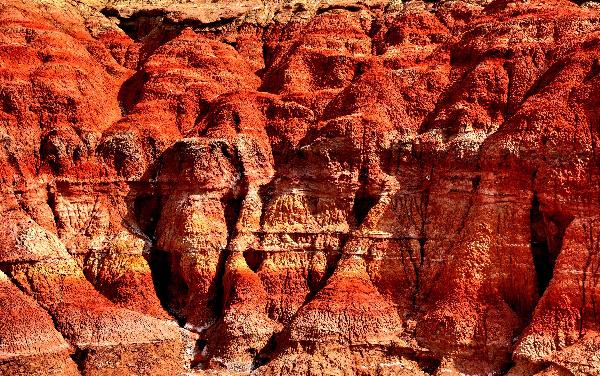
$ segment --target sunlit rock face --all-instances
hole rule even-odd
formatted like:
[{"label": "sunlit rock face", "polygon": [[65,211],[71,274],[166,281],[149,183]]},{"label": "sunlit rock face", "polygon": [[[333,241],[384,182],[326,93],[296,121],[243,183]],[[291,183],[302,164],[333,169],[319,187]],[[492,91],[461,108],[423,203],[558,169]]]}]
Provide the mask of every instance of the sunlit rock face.
[{"label": "sunlit rock face", "polygon": [[0,11],[0,374],[13,375],[466,375],[600,375],[600,71],[600,4],[562,0],[321,1],[3,0]]}]

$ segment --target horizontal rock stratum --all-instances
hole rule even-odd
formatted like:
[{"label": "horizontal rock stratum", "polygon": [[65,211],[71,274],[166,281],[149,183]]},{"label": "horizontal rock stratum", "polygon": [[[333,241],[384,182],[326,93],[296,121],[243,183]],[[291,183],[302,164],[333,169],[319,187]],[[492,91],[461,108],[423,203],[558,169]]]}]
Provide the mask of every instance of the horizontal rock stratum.
[{"label": "horizontal rock stratum", "polygon": [[558,0],[347,1],[343,0],[2,0],[0,12],[0,375],[215,375],[305,376],[463,375],[558,376],[600,375],[600,3]]}]

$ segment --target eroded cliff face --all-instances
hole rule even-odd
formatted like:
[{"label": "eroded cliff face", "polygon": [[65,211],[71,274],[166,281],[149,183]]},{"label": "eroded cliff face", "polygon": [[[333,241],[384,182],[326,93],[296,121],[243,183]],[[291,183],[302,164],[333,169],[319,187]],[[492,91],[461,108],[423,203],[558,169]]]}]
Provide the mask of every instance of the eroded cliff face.
[{"label": "eroded cliff face", "polygon": [[600,6],[563,0],[323,1],[4,0],[0,6],[0,213],[0,374],[13,375],[429,375],[591,375],[600,374],[600,171]]}]

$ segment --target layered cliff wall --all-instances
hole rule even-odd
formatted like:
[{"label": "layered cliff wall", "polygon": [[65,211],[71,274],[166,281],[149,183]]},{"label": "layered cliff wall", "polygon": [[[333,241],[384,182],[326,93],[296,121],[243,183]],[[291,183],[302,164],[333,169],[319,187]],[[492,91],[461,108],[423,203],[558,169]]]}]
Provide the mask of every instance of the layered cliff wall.
[{"label": "layered cliff wall", "polygon": [[562,0],[322,1],[4,0],[0,12],[0,374],[13,375],[456,375],[600,375],[600,143],[600,5]]}]

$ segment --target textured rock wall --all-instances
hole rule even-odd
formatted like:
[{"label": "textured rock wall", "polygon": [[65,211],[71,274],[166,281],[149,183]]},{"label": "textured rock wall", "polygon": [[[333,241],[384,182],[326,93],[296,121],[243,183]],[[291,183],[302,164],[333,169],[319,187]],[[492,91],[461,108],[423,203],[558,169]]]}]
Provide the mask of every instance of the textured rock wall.
[{"label": "textured rock wall", "polygon": [[562,0],[322,1],[4,0],[0,6],[0,278],[0,373],[8,375],[427,375],[600,375],[600,196],[600,5]]}]

